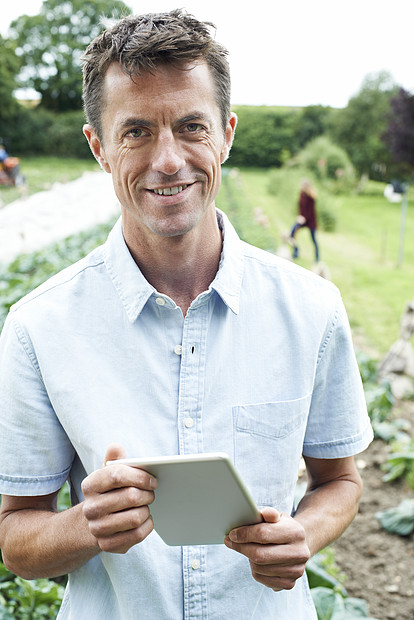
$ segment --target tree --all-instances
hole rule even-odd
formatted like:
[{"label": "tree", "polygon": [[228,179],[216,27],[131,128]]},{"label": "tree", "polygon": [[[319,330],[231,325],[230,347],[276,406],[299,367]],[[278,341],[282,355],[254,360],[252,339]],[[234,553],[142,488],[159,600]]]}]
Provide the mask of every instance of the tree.
[{"label": "tree", "polygon": [[387,130],[383,136],[384,140],[389,146],[394,162],[396,163],[400,173],[404,176],[414,173],[414,95],[405,90],[401,87],[398,92],[391,100],[391,113],[389,117],[389,122]]},{"label": "tree", "polygon": [[81,93],[82,89],[81,63],[80,58],[89,42],[103,30],[103,18],[118,17],[131,13],[131,9],[121,0],[44,0],[39,14],[35,16],[22,15],[10,25],[10,39],[16,43],[16,53],[21,57],[22,69],[19,77],[22,85],[33,88],[42,95],[41,105],[51,110],[60,111],[74,110],[82,107]]},{"label": "tree", "polygon": [[391,99],[395,93],[397,88],[389,72],[381,72],[377,74],[371,74],[366,77],[359,93],[349,100],[347,107],[336,111],[329,133],[334,142],[346,150],[359,175],[365,174],[372,177],[377,178],[384,174],[391,163],[391,154],[382,139],[382,135],[386,132]]},{"label": "tree", "polygon": [[15,111],[18,105],[13,95],[13,93],[17,86],[16,76],[20,68],[20,63],[15,53],[14,46],[11,41],[4,39],[0,34],[0,56],[1,60],[0,67],[0,128],[3,123],[7,123]]},{"label": "tree", "polygon": [[332,112],[331,108],[318,105],[304,107],[298,120],[298,125],[296,133],[296,137],[299,147],[303,148],[309,141],[322,135],[326,132]]},{"label": "tree", "polygon": [[298,144],[296,133],[300,111],[275,107],[257,106],[234,106],[238,117],[238,130],[236,134],[230,157],[230,164],[236,166],[244,166],[267,167],[272,166],[279,167],[298,150]]}]

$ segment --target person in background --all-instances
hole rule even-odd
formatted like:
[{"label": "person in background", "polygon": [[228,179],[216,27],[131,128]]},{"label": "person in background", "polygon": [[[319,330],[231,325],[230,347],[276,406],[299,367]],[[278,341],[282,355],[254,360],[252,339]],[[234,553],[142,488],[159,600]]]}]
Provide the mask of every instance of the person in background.
[{"label": "person in background", "polygon": [[[112,179],[122,212],[106,243],[26,296],[11,309],[0,340],[0,544],[5,565],[23,578],[70,576],[58,620],[181,620],[204,619],[317,620],[305,573],[307,559],[339,536],[356,515],[362,484],[353,456],[368,446],[373,437],[348,322],[338,288],[309,271],[241,241],[226,215],[214,205],[221,182],[221,167],[230,153],[237,120],[230,107],[230,77],[226,51],[211,35],[211,26],[180,10],[123,18],[93,41],[86,52],[84,70],[85,134],[95,158]],[[228,452],[262,513],[262,523],[235,528],[218,545],[167,547],[154,528],[150,507],[157,495],[157,481],[147,473],[120,463],[103,466],[107,461],[127,457]],[[294,497],[302,454],[308,471],[308,490],[294,511]],[[72,507],[57,511],[57,492],[70,480]]]},{"label": "person in background", "polygon": [[299,214],[293,227],[290,234],[290,242],[293,247],[292,257],[295,259],[299,257],[299,251],[296,239],[296,235],[298,230],[304,227],[308,227],[310,232],[315,251],[315,262],[319,262],[319,250],[316,238],[317,220],[315,203],[316,201],[316,192],[309,180],[305,179],[302,183],[300,192],[298,208]]},{"label": "person in background", "polygon": [[0,144],[0,161],[1,165],[4,161],[4,160],[8,158],[8,153],[7,153],[3,144]]}]

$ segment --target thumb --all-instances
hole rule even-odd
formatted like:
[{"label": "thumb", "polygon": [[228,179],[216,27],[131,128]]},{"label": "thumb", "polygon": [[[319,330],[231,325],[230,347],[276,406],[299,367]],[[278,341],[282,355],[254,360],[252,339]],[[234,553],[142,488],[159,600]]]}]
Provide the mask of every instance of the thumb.
[{"label": "thumb", "polygon": [[104,462],[104,466],[109,461],[113,460],[117,460],[126,457],[126,453],[122,445],[117,443],[114,443],[109,445],[106,451]]},{"label": "thumb", "polygon": [[276,523],[280,520],[281,516],[280,512],[274,508],[270,507],[265,507],[261,512],[263,518],[265,522],[270,523]]}]

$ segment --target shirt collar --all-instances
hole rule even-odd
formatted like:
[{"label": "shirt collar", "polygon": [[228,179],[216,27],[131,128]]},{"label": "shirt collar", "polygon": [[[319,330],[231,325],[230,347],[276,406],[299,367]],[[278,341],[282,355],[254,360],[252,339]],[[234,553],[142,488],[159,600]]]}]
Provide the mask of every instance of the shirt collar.
[{"label": "shirt collar", "polygon": [[[151,296],[157,293],[156,289],[146,280],[131,255],[123,237],[121,217],[119,218],[109,235],[107,240],[103,247],[103,257],[107,271],[124,307],[130,322],[134,322]],[[208,290],[215,290],[222,300],[237,315],[239,311],[240,293],[243,270],[243,259],[241,242],[235,230],[224,213],[217,209],[217,216],[223,237],[223,247],[218,271]]]},{"label": "shirt collar", "polygon": [[242,244],[234,228],[225,214],[221,211],[216,209],[219,225],[222,231],[223,243],[221,258],[218,271],[215,278],[210,287],[216,291],[225,303],[235,314],[239,314],[240,298],[240,294],[243,271],[243,261]]}]

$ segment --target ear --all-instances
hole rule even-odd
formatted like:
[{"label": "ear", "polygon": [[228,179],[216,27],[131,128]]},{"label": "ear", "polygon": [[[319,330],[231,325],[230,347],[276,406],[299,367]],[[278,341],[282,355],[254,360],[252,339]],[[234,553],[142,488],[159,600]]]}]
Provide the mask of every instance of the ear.
[{"label": "ear", "polygon": [[91,150],[95,158],[99,164],[107,173],[111,173],[111,169],[107,160],[105,154],[102,144],[96,133],[95,129],[89,124],[85,124],[83,127],[83,132],[89,144]]},{"label": "ear", "polygon": [[226,161],[229,155],[232,144],[233,143],[234,135],[237,123],[237,118],[236,114],[232,113],[226,127],[225,136],[225,140],[222,151],[221,150],[220,163],[222,164]]}]

